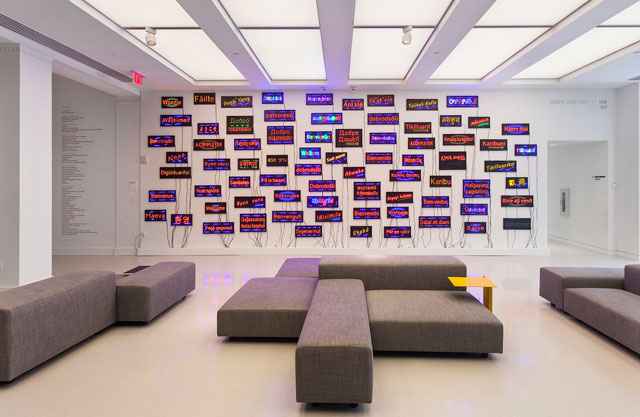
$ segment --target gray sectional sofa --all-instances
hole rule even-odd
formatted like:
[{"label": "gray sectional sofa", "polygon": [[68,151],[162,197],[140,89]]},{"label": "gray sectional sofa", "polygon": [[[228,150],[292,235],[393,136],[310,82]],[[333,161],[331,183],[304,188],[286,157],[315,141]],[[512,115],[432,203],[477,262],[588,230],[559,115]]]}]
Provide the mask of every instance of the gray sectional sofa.
[{"label": "gray sectional sofa", "polygon": [[564,311],[636,352],[640,354],[640,265],[627,265],[624,269],[612,268],[588,268],[544,267],[540,269],[540,295],[556,307]]}]

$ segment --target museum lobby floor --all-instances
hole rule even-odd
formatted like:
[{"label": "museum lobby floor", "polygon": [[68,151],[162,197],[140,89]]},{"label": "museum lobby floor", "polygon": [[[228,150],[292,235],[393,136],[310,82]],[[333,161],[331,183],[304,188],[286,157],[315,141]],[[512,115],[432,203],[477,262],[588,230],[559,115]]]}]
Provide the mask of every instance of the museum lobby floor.
[{"label": "museum lobby floor", "polygon": [[[186,260],[196,262],[196,292],[146,326],[113,326],[5,386],[0,384],[0,415],[13,416],[294,416],[298,415],[445,416],[638,416],[640,405],[636,389],[640,384],[640,356],[553,308],[538,295],[538,267],[552,265],[621,267],[633,261],[551,243],[551,257],[462,256],[470,275],[487,275],[498,285],[494,293],[494,312],[505,325],[504,353],[488,358],[445,355],[374,355],[374,403],[353,409],[331,409],[315,408],[295,402],[294,356],[295,342],[228,341],[216,336],[216,311],[248,278],[274,275],[286,256],[208,256],[188,257],[54,256],[54,274],[82,269],[125,271],[138,265],[147,265],[164,260]],[[482,289],[470,289],[479,297]]]}]

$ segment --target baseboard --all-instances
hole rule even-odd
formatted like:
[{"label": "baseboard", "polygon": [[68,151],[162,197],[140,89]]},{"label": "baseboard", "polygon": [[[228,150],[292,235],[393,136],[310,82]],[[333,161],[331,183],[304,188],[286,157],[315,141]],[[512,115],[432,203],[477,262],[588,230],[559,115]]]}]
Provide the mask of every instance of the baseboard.
[{"label": "baseboard", "polygon": [[132,247],[118,247],[114,249],[113,250],[113,255],[119,256],[130,255],[136,255],[136,249]]},{"label": "baseboard", "polygon": [[564,238],[557,236],[548,234],[548,239],[554,241],[566,244],[602,254],[611,256],[615,256],[615,251],[606,249],[576,241],[569,239]]},{"label": "baseboard", "polygon": [[442,248],[436,249],[414,248],[219,248],[215,249],[209,248],[141,248],[137,250],[137,256],[160,256],[164,255],[185,256],[198,255],[215,256],[251,255],[275,255],[318,256],[328,254],[385,254],[432,255],[461,255],[502,256],[550,256],[549,248],[529,248],[525,249],[509,248]]},{"label": "baseboard", "polygon": [[107,255],[114,256],[114,247],[84,247],[80,248],[76,247],[71,247],[69,248],[55,248],[51,251],[53,255]]},{"label": "baseboard", "polygon": [[617,251],[614,251],[615,256],[620,257],[626,259],[637,261],[640,260],[640,256],[639,256],[635,254],[631,254],[626,252],[615,250]]}]

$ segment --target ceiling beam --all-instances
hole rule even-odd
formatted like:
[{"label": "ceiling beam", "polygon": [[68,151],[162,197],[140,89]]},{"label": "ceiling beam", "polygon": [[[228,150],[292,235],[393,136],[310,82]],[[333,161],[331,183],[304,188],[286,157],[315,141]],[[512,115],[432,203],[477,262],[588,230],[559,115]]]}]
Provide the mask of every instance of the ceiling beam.
[{"label": "ceiling beam", "polygon": [[325,69],[328,87],[333,88],[343,88],[348,86],[353,28],[355,9],[355,0],[317,0],[317,6],[323,50]]},{"label": "ceiling beam", "polygon": [[422,86],[444,61],[493,4],[497,0],[454,0],[432,34],[429,40],[417,58],[405,79],[407,84],[418,85]]},{"label": "ceiling beam", "polygon": [[488,86],[503,83],[532,65],[605,21],[638,1],[636,0],[593,0],[587,3],[543,34],[526,47],[521,50],[488,74],[483,79],[483,84]]},{"label": "ceiling beam", "polygon": [[192,18],[254,88],[268,88],[272,85],[270,78],[249,46],[242,35],[224,9],[219,0],[176,0],[180,5]]}]

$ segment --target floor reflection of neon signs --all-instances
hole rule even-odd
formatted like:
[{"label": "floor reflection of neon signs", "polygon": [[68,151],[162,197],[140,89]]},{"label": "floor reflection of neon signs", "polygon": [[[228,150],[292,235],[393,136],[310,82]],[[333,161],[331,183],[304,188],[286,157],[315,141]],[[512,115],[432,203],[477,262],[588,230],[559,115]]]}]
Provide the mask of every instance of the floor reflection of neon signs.
[{"label": "floor reflection of neon signs", "polygon": [[332,131],[305,131],[305,143],[332,143]]},{"label": "floor reflection of neon signs", "polygon": [[389,179],[391,181],[403,181],[401,182],[410,181],[421,181],[421,170],[390,170],[390,174]]},{"label": "floor reflection of neon signs", "polygon": [[171,127],[178,126],[176,127],[185,126],[192,126],[192,115],[160,115],[160,125],[166,127]]},{"label": "floor reflection of neon signs", "polygon": [[411,238],[411,227],[405,226],[384,226],[384,238]]},{"label": "floor reflection of neon signs", "polygon": [[298,223],[303,222],[303,211],[272,211],[272,222],[277,223],[277,222],[284,223]]},{"label": "floor reflection of neon signs", "polygon": [[205,202],[205,214],[226,214],[227,212],[227,203],[225,202]]},{"label": "floor reflection of neon signs", "polygon": [[335,208],[339,206],[339,198],[336,196],[307,196],[307,208]]},{"label": "floor reflection of neon signs", "polygon": [[347,154],[346,152],[327,152],[325,155],[325,163],[328,164],[346,164],[348,163],[348,159]]},{"label": "floor reflection of neon signs", "polygon": [[150,190],[149,195],[148,202],[176,202],[176,190]]},{"label": "floor reflection of neon signs", "polygon": [[387,207],[387,218],[400,219],[405,219],[409,217],[409,207],[405,206],[396,206],[392,207]]},{"label": "floor reflection of neon signs", "polygon": [[381,199],[381,182],[354,182],[354,200],[358,201],[379,200]]},{"label": "floor reflection of neon signs", "polygon": [[490,198],[490,180],[469,180],[465,179],[463,182],[463,198]]},{"label": "floor reflection of neon signs", "polygon": [[484,161],[484,172],[515,172],[517,169],[517,161]]},{"label": "floor reflection of neon signs", "polygon": [[266,218],[266,214],[262,213],[260,214],[240,214],[240,232],[267,232]]},{"label": "floor reflection of neon signs", "polygon": [[438,99],[406,99],[406,111],[433,111],[438,110]]},{"label": "floor reflection of neon signs", "polygon": [[531,230],[531,218],[503,218],[503,230]]},{"label": "floor reflection of neon signs", "polygon": [[342,222],[342,210],[337,210],[325,211],[320,210],[315,212],[315,221],[319,223],[320,222]]},{"label": "floor reflection of neon signs", "polygon": [[336,180],[309,180],[309,192],[336,192]]},{"label": "floor reflection of neon signs", "polygon": [[203,223],[203,234],[234,234],[234,222],[209,222],[207,223]]},{"label": "floor reflection of neon signs", "polygon": [[343,111],[353,111],[364,110],[364,99],[343,99],[342,103],[342,107]]},{"label": "floor reflection of neon signs", "polygon": [[342,124],[342,113],[311,113],[311,124]]},{"label": "floor reflection of neon signs", "polygon": [[292,202],[301,202],[301,190],[274,190],[274,202],[285,202],[283,203]]},{"label": "floor reflection of neon signs", "polygon": [[319,94],[307,93],[306,96],[306,105],[333,105],[333,93],[323,93]]},{"label": "floor reflection of neon signs", "polygon": [[451,216],[419,216],[419,228],[451,228]]},{"label": "floor reflection of neon signs", "polygon": [[262,95],[262,104],[284,104],[284,101],[283,92],[263,92]]},{"label": "floor reflection of neon signs", "polygon": [[397,144],[397,132],[370,132],[370,144]]},{"label": "floor reflection of neon signs", "polygon": [[287,178],[286,174],[264,174],[260,176],[260,186],[287,186]]},{"label": "floor reflection of neon signs", "polygon": [[194,151],[223,151],[225,148],[225,143],[224,139],[193,139],[193,147]]},{"label": "floor reflection of neon signs", "polygon": [[166,210],[145,210],[144,219],[145,222],[166,222]]},{"label": "floor reflection of neon signs", "polygon": [[502,135],[530,135],[530,129],[528,123],[512,123],[510,124],[502,124]]},{"label": "floor reflection of neon signs", "polygon": [[371,238],[372,236],[372,226],[368,225],[364,225],[366,226],[350,226],[350,237],[353,238]]},{"label": "floor reflection of neon signs", "polygon": [[365,164],[393,164],[393,153],[390,152],[376,153],[367,152],[365,155]]},{"label": "floor reflection of neon signs", "polygon": [[464,233],[467,234],[486,234],[486,222],[465,222],[464,225]]},{"label": "floor reflection of neon signs", "polygon": [[488,204],[460,204],[460,214],[464,216],[465,215],[483,215],[483,216],[488,214]]},{"label": "floor reflection of neon signs", "polygon": [[191,214],[172,214],[171,217],[171,225],[174,226],[192,226],[192,224],[193,218]]},{"label": "floor reflection of neon signs", "polygon": [[403,154],[402,157],[402,165],[405,166],[424,166],[424,155],[422,154]]},{"label": "floor reflection of neon signs", "polygon": [[301,147],[303,148],[299,148],[299,155],[300,159],[320,159],[321,157],[321,148],[307,148]]},{"label": "floor reflection of neon signs", "polygon": [[295,226],[295,237],[297,238],[320,237],[322,237],[322,225],[313,225],[305,226],[301,225],[299,226]]},{"label": "floor reflection of neon signs", "polygon": [[533,196],[529,195],[515,196],[510,196],[503,195],[501,198],[501,207],[534,207],[534,200]]},{"label": "floor reflection of neon signs", "polygon": [[230,158],[223,158],[221,159],[203,159],[203,170],[230,170]]},{"label": "floor reflection of neon signs", "polygon": [[171,135],[169,136],[148,136],[148,147],[175,147],[175,136]]},{"label": "floor reflection of neon signs", "polygon": [[197,134],[200,135],[218,135],[219,133],[219,124],[217,123],[197,123]]},{"label": "floor reflection of neon signs", "polygon": [[516,144],[515,147],[515,156],[537,156],[537,145],[535,144]]},{"label": "floor reflection of neon signs", "polygon": [[367,125],[399,125],[399,113],[367,113]]},{"label": "floor reflection of neon signs", "polygon": [[508,189],[527,189],[528,187],[528,177],[507,177],[505,183],[505,187]]},{"label": "floor reflection of neon signs", "polygon": [[478,107],[478,96],[447,96],[447,107]]},{"label": "floor reflection of neon signs", "polygon": [[194,197],[221,197],[221,185],[194,185]]},{"label": "floor reflection of neon signs", "polygon": [[381,211],[380,208],[353,208],[353,219],[380,219],[381,215]]},{"label": "floor reflection of neon signs", "polygon": [[435,149],[435,138],[409,138],[408,141],[408,149]]},{"label": "floor reflection of neon signs", "polygon": [[422,208],[449,208],[449,200],[450,202],[449,196],[422,196]]}]

